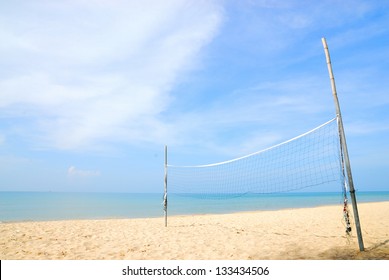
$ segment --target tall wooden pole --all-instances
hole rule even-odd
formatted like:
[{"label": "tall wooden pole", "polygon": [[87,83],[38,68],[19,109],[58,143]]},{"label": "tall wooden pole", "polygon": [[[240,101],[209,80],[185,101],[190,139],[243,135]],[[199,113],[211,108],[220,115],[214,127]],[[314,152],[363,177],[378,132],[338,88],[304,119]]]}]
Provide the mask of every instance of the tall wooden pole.
[{"label": "tall wooden pole", "polygon": [[165,174],[164,179],[164,199],[163,203],[164,207],[165,227],[167,227],[167,147],[165,144],[165,157],[164,170]]},{"label": "tall wooden pole", "polygon": [[329,52],[326,40],[325,38],[322,38],[322,41],[326,57],[326,60],[331,83],[332,91],[333,96],[337,115],[339,119],[339,131],[341,143],[342,146],[345,165],[348,181],[351,199],[352,201],[353,210],[355,221],[358,239],[359,247],[360,251],[364,251],[364,247],[359,217],[355,192],[352,175],[346,140],[343,124],[340,107],[337,95],[334,76],[333,74]]}]

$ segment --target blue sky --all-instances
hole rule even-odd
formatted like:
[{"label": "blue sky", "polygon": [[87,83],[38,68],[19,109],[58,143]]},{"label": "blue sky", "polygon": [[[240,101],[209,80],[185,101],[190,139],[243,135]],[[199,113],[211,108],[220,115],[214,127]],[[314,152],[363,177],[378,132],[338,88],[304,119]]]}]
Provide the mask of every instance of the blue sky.
[{"label": "blue sky", "polygon": [[329,46],[346,133],[356,190],[389,190],[389,10],[389,1],[117,1],[5,1],[0,2],[0,191],[68,191],[159,192],[163,190],[164,145],[168,144],[170,164],[204,164],[226,160],[254,152],[301,134],[333,118],[335,112],[321,38],[326,37]]}]

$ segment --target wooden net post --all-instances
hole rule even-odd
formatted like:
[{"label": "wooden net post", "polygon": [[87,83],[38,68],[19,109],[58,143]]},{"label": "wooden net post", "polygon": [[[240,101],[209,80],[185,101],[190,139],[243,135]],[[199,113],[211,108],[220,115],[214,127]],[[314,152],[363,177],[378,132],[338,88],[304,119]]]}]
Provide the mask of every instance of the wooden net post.
[{"label": "wooden net post", "polygon": [[337,115],[339,119],[339,132],[340,136],[341,146],[343,150],[343,154],[347,176],[349,187],[355,221],[358,239],[359,247],[360,251],[364,251],[364,247],[359,217],[356,198],[351,169],[346,140],[343,124],[339,102],[336,89],[334,76],[333,74],[331,62],[328,48],[327,43],[325,38],[322,38],[322,41],[326,57],[326,60],[331,83],[332,91],[333,96]]}]

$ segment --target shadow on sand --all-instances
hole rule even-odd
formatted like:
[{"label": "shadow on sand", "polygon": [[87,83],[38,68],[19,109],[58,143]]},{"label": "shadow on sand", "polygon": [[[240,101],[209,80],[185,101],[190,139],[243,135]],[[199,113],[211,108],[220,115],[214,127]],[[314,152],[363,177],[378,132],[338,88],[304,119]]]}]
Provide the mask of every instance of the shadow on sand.
[{"label": "shadow on sand", "polygon": [[389,260],[389,239],[378,243],[371,246],[365,248],[365,251],[361,252],[357,249],[348,247],[350,246],[335,247],[328,250],[319,255],[320,259],[337,260]]}]

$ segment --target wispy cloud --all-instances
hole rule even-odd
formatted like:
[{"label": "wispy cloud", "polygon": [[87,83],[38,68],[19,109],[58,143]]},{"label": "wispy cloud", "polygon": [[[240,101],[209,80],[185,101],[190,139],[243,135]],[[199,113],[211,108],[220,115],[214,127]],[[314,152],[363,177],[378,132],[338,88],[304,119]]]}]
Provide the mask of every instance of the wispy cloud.
[{"label": "wispy cloud", "polygon": [[[1,13],[2,33],[1,58],[9,72],[0,72],[0,106],[4,114],[22,119],[25,123],[21,125],[19,132],[30,137],[35,146],[42,148],[76,149],[95,148],[106,142],[126,142],[148,137],[144,132],[158,130],[159,114],[165,110],[171,99],[169,92],[182,74],[196,65],[200,49],[206,45],[216,33],[222,19],[222,13],[218,6],[212,2],[182,1],[146,1],[138,2],[116,1],[112,2],[92,1],[72,1],[68,2],[47,2],[34,5],[27,2],[22,5],[10,4]],[[12,9],[12,17],[6,15]]]},{"label": "wispy cloud", "polygon": [[389,132],[389,126],[387,120],[383,120],[382,122],[374,122],[360,121],[351,122],[348,126],[347,128],[347,132],[351,135],[373,135],[377,133],[384,132]]},{"label": "wispy cloud", "polygon": [[79,169],[74,166],[70,166],[68,169],[67,173],[69,177],[93,177],[100,176],[100,171],[94,170],[87,170]]},{"label": "wispy cloud", "polygon": [[[224,44],[220,49],[227,48],[223,62],[216,71],[224,71],[235,81],[242,81],[235,89],[230,92],[220,93],[204,106],[183,112],[176,121],[171,123],[172,140],[184,145],[190,143],[207,147],[214,151],[222,150],[227,153],[251,152],[266,145],[271,145],[306,131],[335,116],[335,112],[324,54],[320,39],[328,34],[334,61],[334,69],[341,100],[346,112],[347,126],[350,119],[357,118],[357,113],[352,109],[358,101],[361,111],[372,110],[387,103],[387,95],[383,86],[386,82],[384,64],[379,62],[388,58],[386,49],[382,46],[382,51],[376,47],[373,53],[369,47],[360,48],[367,43],[366,37],[383,36],[386,17],[380,17],[362,24],[377,9],[376,4],[356,0],[351,3],[338,3],[327,1],[319,3],[310,3],[298,1],[288,1],[281,4],[277,1],[249,1],[242,5],[230,3],[231,17],[239,13],[231,22],[227,21],[220,39]],[[374,119],[376,126],[381,127],[380,119]],[[246,75],[250,76],[251,80],[241,79]],[[350,40],[351,35],[358,35],[356,39]],[[256,75],[246,69],[257,71]],[[363,62],[359,56],[364,53]],[[220,89],[228,88],[221,84]],[[359,36],[365,32],[370,35]],[[254,76],[259,82],[253,82]],[[234,67],[240,70],[234,71]]]},{"label": "wispy cloud", "polygon": [[230,93],[226,93],[204,107],[200,108],[196,107],[181,113],[169,123],[168,143],[177,146],[186,146],[191,145],[206,148],[216,153],[220,153],[229,156],[241,155],[259,150],[296,136],[327,121],[335,116],[335,111],[330,90],[327,79],[320,79],[313,76],[309,78],[296,76],[292,79],[277,81],[271,81],[247,88],[242,88]]}]

